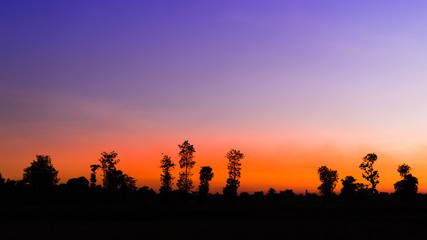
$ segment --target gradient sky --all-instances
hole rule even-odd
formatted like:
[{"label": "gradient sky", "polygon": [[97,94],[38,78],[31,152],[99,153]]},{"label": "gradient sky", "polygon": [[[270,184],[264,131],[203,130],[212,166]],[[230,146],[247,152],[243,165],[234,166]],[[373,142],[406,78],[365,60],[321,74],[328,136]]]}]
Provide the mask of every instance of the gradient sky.
[{"label": "gradient sky", "polygon": [[340,178],[350,174],[362,181],[359,165],[364,154],[375,152],[379,157],[376,166],[380,172],[379,190],[391,191],[398,178],[397,164],[406,163],[413,167],[413,174],[420,178],[420,191],[427,191],[427,1],[149,1],[10,1],[0,2],[0,172],[5,178],[21,179],[23,169],[39,154],[51,155],[63,183],[72,177],[90,176],[89,165],[96,162],[102,151],[118,151],[121,162],[118,167],[137,179],[137,186],[148,185],[158,191],[161,153],[172,155],[172,161],[178,162],[178,145],[187,139],[196,147],[195,183],[201,166],[212,165],[215,176],[212,182],[214,191],[221,191],[227,176],[225,153],[232,148],[240,149],[246,156],[243,162],[241,191],[267,190],[270,186],[280,190],[291,188],[298,192],[315,191],[319,183],[316,169],[323,164],[338,171]]}]

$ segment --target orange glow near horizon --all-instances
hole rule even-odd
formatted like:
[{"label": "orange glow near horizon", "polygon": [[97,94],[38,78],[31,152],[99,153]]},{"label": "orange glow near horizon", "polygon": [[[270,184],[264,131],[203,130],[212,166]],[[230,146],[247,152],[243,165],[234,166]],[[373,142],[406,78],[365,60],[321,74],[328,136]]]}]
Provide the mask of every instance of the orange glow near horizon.
[{"label": "orange glow near horizon", "polygon": [[[268,136],[260,134],[256,137],[248,134],[242,134],[237,137],[221,138],[212,134],[210,139],[206,139],[201,136],[188,139],[196,148],[195,158],[196,164],[193,170],[194,192],[198,188],[198,172],[202,166],[212,166],[215,175],[211,183],[211,192],[222,192],[227,176],[227,160],[225,156],[226,152],[232,148],[239,149],[245,154],[245,158],[242,162],[242,174],[240,192],[266,191],[271,187],[278,191],[293,189],[296,193],[311,192],[317,192],[317,187],[320,183],[317,174],[317,168],[325,164],[330,168],[338,170],[340,179],[352,174],[359,182],[365,182],[358,167],[364,155],[374,151],[379,157],[374,166],[380,172],[380,183],[377,188],[381,191],[393,192],[393,183],[401,179],[396,171],[398,164],[407,163],[413,168],[412,173],[419,178],[420,183],[419,188],[420,192],[427,192],[427,188],[422,181],[427,178],[427,166],[423,160],[427,156],[424,152],[425,147],[419,146],[410,153],[397,149],[386,148],[379,146],[375,149],[362,146],[348,147],[349,143],[341,142],[341,145],[321,144],[321,140],[303,143],[304,134],[300,134],[300,140],[293,136],[294,140],[282,138],[277,134]],[[178,144],[182,142],[178,137],[171,137],[164,141],[160,139],[161,133],[157,138],[125,136],[111,138],[104,136],[104,141],[95,141],[100,136],[94,136],[83,139],[68,138],[68,140],[53,139],[49,142],[38,142],[34,140],[22,141],[20,149],[16,148],[16,142],[11,141],[4,145],[0,163],[0,171],[4,178],[18,179],[22,178],[22,169],[35,159],[35,154],[42,154],[51,155],[54,165],[59,172],[60,182],[64,183],[70,178],[82,176],[89,178],[90,173],[89,166],[97,161],[102,151],[116,151],[121,161],[118,165],[120,169],[137,179],[137,186],[149,186],[157,191],[159,187],[159,178],[160,174],[159,163],[163,153],[171,156],[173,161],[178,165]],[[178,177],[179,167],[177,166],[173,172],[174,177]],[[335,189],[338,194],[341,187],[340,181]],[[109,144],[115,140],[117,144]]]}]

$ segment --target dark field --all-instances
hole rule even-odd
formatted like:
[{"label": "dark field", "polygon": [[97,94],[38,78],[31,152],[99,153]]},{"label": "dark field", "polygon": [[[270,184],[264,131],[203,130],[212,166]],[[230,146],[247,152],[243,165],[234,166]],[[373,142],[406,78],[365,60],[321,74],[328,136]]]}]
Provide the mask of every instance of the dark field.
[{"label": "dark field", "polygon": [[135,205],[71,206],[3,206],[1,212],[2,221],[0,227],[2,239],[421,239],[426,235],[425,228],[427,221],[427,205],[418,202],[406,203],[395,202],[389,203],[352,203],[332,202],[300,203],[268,202],[258,203],[210,205],[194,204],[187,206],[180,206],[168,207],[156,205],[147,206]]}]

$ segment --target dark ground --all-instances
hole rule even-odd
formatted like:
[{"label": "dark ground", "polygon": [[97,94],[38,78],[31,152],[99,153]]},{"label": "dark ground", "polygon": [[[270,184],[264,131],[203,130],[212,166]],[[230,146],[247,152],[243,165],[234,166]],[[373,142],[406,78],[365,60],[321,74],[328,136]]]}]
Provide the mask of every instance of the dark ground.
[{"label": "dark ground", "polygon": [[115,204],[77,206],[51,205],[40,206],[4,205],[0,208],[1,221],[0,225],[1,239],[422,239],[426,237],[427,215],[427,204],[414,202],[368,203],[318,202],[314,203],[276,202],[265,201],[261,203],[217,204],[189,204],[185,206],[165,206],[145,204],[113,205]]}]

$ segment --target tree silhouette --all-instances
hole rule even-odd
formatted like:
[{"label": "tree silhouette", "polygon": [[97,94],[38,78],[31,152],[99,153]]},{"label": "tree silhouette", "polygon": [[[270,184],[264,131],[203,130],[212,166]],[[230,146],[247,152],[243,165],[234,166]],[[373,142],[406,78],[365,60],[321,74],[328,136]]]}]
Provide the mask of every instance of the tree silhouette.
[{"label": "tree silhouette", "polygon": [[209,181],[211,181],[214,176],[213,171],[212,173],[212,168],[208,166],[203,166],[205,167],[201,167],[200,173],[200,177],[199,194],[202,198],[207,196],[206,195],[209,193]]},{"label": "tree silhouette", "polygon": [[379,193],[376,189],[376,187],[379,182],[379,176],[378,171],[373,169],[373,165],[377,159],[377,155],[374,153],[369,153],[371,154],[367,154],[363,159],[363,161],[360,165],[359,168],[363,170],[362,176],[371,184],[369,191],[371,194],[374,193]]},{"label": "tree silhouette", "polygon": [[161,185],[160,190],[159,188],[160,193],[168,193],[172,191],[173,181],[174,177],[171,174],[171,172],[175,166],[175,164],[171,161],[171,157],[167,156],[169,155],[164,155],[161,161],[161,165],[160,167],[162,170],[161,179],[160,177]]},{"label": "tree silhouette", "polygon": [[180,149],[179,155],[180,159],[179,163],[182,170],[179,174],[179,178],[177,184],[178,189],[181,191],[188,193],[193,187],[193,182],[191,178],[192,175],[191,170],[194,166],[195,165],[195,161],[193,160],[194,156],[195,149],[193,145],[191,145],[188,140],[184,141],[182,145],[177,145]]},{"label": "tree silhouette", "polygon": [[341,196],[345,198],[352,198],[356,197],[357,192],[365,186],[361,183],[357,183],[355,178],[352,176],[346,176],[345,178],[341,180],[343,186],[341,190]]},{"label": "tree silhouette", "polygon": [[90,187],[92,188],[96,187],[96,180],[97,182],[96,175],[96,171],[102,166],[94,164],[92,165],[90,165],[91,170],[90,183]]},{"label": "tree silhouette", "polygon": [[281,197],[285,199],[289,199],[295,197],[295,194],[292,189],[286,189],[288,190],[280,191],[280,193],[279,193]]},{"label": "tree silhouette", "polygon": [[274,188],[270,188],[267,193],[268,196],[273,197],[275,196],[276,192]]},{"label": "tree silhouette", "polygon": [[57,176],[58,172],[53,166],[51,161],[51,157],[47,155],[36,155],[36,160],[33,161],[30,166],[24,169],[23,182],[28,183],[32,187],[39,190],[42,190],[50,188],[58,183],[59,179]]},{"label": "tree silhouette", "polygon": [[334,194],[334,190],[336,186],[338,179],[338,174],[336,170],[329,169],[326,165],[325,165],[318,168],[318,172],[321,183],[321,184],[318,188],[321,194],[329,196]]},{"label": "tree silhouette", "polygon": [[[100,165],[91,165],[91,169],[93,174],[98,168],[102,169],[103,173],[103,185],[104,189],[109,190],[116,190],[120,189],[125,190],[136,190],[135,183],[135,179],[129,176],[116,168],[116,164],[120,162],[120,160],[116,159],[118,154],[114,151],[110,153],[104,152],[101,153],[101,158],[99,159]],[[93,185],[92,179],[91,175],[91,181]],[[96,183],[96,176],[94,180]]]},{"label": "tree silhouette", "polygon": [[410,166],[406,164],[401,164],[403,165],[399,165],[397,170],[400,176],[403,178],[408,175],[411,169],[411,167]]},{"label": "tree silhouette", "polygon": [[241,176],[241,165],[240,160],[244,159],[244,154],[240,152],[240,150],[231,149],[226,155],[226,157],[229,161],[227,166],[229,173],[229,177],[227,180],[226,186],[223,191],[224,195],[234,198],[237,196],[237,190],[240,185],[240,181],[239,180]]},{"label": "tree silhouette", "polygon": [[398,166],[398,171],[400,175],[403,179],[402,180],[395,183],[394,186],[396,195],[403,198],[407,198],[411,197],[416,196],[416,195],[418,191],[418,178],[415,177],[411,174],[409,174],[411,168],[408,164],[403,164]]}]

